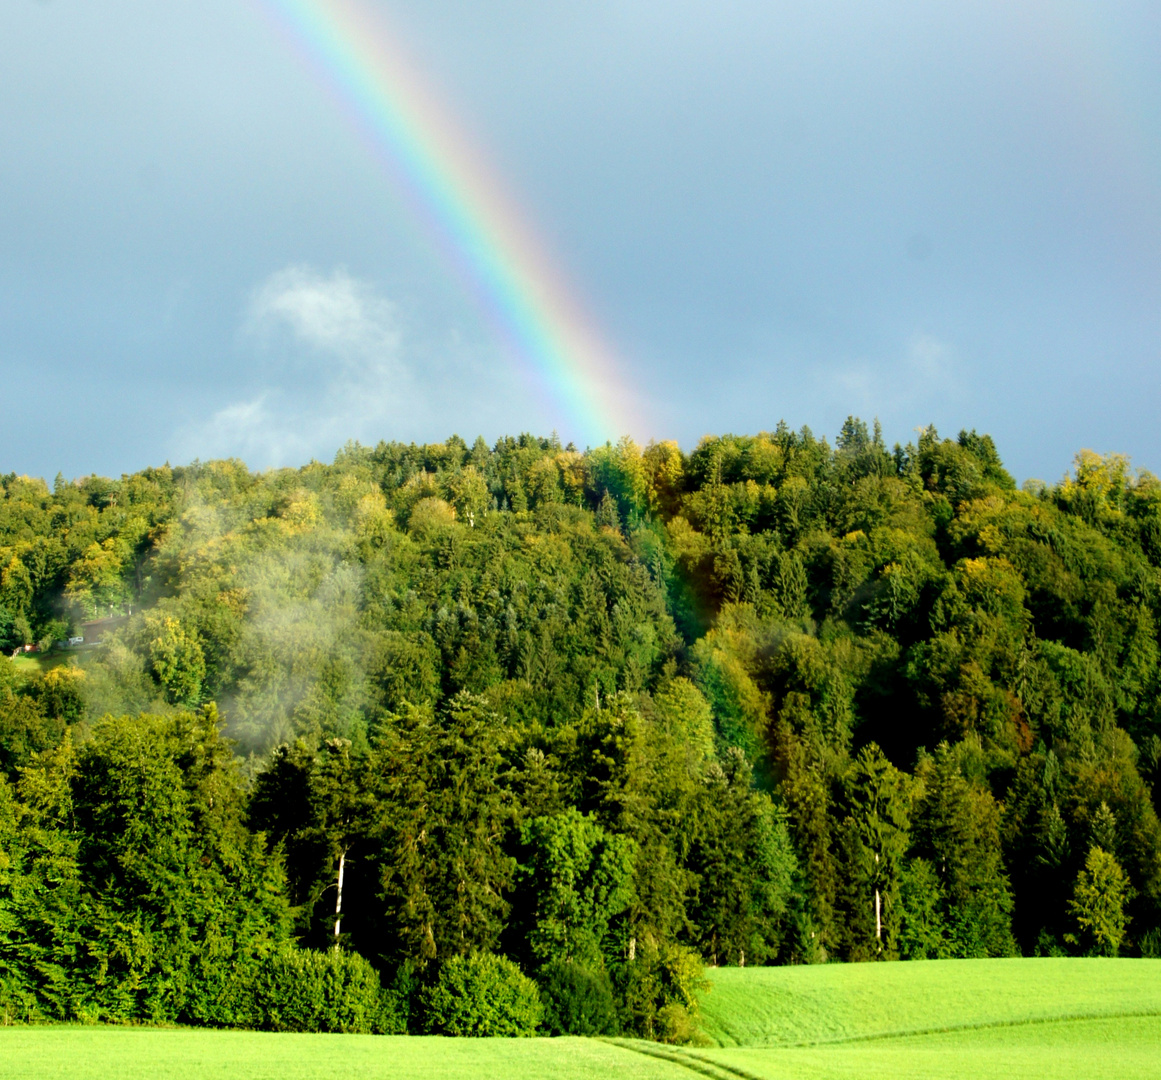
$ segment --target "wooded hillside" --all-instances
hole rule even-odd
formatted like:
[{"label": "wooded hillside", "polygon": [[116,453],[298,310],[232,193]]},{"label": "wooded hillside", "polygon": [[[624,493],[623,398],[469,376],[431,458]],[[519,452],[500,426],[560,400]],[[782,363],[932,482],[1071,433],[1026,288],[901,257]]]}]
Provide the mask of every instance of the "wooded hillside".
[{"label": "wooded hillside", "polygon": [[[256,474],[231,460],[65,483],[0,476],[0,645],[42,645],[19,662],[0,659],[0,1012],[278,1026],[279,998],[335,935],[339,880],[345,986],[388,986],[381,1027],[439,1030],[437,980],[490,953],[511,959],[536,980],[550,1030],[629,1030],[673,1038],[688,1036],[701,965],[1056,953],[1161,954],[1161,720],[1158,625],[1161,614],[1161,482],[1117,457],[1082,452],[1065,481],[1016,487],[989,437],[968,432],[887,449],[878,432],[851,418],[832,445],[804,430],[706,439],[687,456],[674,443],[609,445],[582,453],[548,438],[344,448],[334,462]],[[47,651],[96,618],[125,615],[99,644]]]}]

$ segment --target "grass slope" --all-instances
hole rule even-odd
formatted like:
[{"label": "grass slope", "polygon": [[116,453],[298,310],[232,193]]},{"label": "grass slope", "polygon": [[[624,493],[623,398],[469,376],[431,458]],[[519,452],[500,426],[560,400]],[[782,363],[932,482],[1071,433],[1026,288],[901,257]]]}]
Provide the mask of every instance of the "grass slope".
[{"label": "grass slope", "polygon": [[1016,1023],[1150,1013],[1161,1015],[1161,962],[1136,959],[1032,958],[1003,960],[959,960],[769,968],[720,968],[709,972],[711,988],[702,1001],[703,1031],[716,1046],[785,1046]]},{"label": "grass slope", "polygon": [[717,1047],[677,1051],[695,1067],[740,1080],[852,1080],[878,1076],[901,1080],[1140,1080],[1161,1076],[1161,963],[1147,960],[1020,959],[852,965],[769,969],[721,969],[711,972],[711,989],[703,1001],[704,1028]]},{"label": "grass slope", "polygon": [[691,1080],[690,1068],[597,1040],[574,1038],[546,1039],[452,1039],[432,1037],[386,1037],[347,1035],[303,1035],[211,1030],[56,1026],[0,1028],[0,1078],[36,1078],[40,1080],[255,1080],[476,1080],[485,1076],[517,1079],[608,1080],[612,1076],[634,1080]]},{"label": "grass slope", "polygon": [[1025,959],[714,970],[703,1006],[705,1025],[716,1047],[674,1048],[634,1040],[538,1039],[464,1039],[274,1034],[228,1031],[64,1026],[0,1028],[0,1078],[164,1080],[382,1080],[491,1078],[581,1080],[689,1080],[698,1075],[720,1080],[865,1080],[868,1076],[907,1080],[1141,1080],[1161,1077],[1161,962],[1134,960]]},{"label": "grass slope", "polygon": [[20,654],[12,659],[13,666],[17,674],[27,679],[40,675],[63,662],[63,657],[59,654],[55,652],[46,654],[35,653],[31,654]]},{"label": "grass slope", "polygon": [[693,1055],[738,1080],[865,1080],[876,1077],[898,1080],[1141,1080],[1154,1080],[1161,1075],[1161,1019],[1154,1017],[1039,1023],[925,1035],[789,1048],[756,1047],[698,1051]]},{"label": "grass slope", "polygon": [[102,644],[61,649],[54,648],[46,652],[20,654],[11,660],[17,675],[26,680],[34,678],[45,673],[54,668],[74,663],[82,667],[103,648]]}]

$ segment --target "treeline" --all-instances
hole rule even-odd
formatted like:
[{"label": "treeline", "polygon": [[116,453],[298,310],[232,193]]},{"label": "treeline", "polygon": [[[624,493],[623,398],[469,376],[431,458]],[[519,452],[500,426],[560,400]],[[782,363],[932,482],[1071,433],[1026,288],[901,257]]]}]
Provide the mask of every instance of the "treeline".
[{"label": "treeline", "polygon": [[680,1040],[693,1032],[702,965],[1078,953],[1161,955],[1161,829],[1155,809],[1161,758],[1157,620],[1161,612],[1161,483],[1118,457],[1082,453],[1062,483],[1015,486],[988,436],[923,432],[915,444],[888,450],[876,428],[849,419],[832,446],[805,430],[706,439],[688,456],[673,443],[608,445],[581,453],[547,438],[345,448],[332,464],[254,474],[234,460],[54,484],[0,476],[0,645],[53,645],[96,616],[124,616],[100,646],[47,654],[40,675],[3,660],[0,673],[0,1013],[344,1030],[633,1032]]}]

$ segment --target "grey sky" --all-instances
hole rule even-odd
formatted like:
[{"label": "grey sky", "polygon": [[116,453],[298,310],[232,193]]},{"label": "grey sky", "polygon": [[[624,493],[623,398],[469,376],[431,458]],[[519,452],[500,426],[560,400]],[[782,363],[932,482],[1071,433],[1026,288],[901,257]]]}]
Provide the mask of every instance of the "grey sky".
[{"label": "grey sky", "polygon": [[[557,0],[396,0],[382,4],[431,85],[484,149],[613,342],[650,424],[634,436],[677,437],[688,449],[702,433],[766,429],[782,418],[832,436],[847,413],[881,417],[888,439],[906,441],[917,424],[991,431],[1016,475],[1057,478],[1081,446],[1120,451],[1161,472],[1161,100],[1161,7],[1148,3],[779,3],[768,0],[562,3]],[[345,438],[436,438],[569,428],[523,379],[343,114],[249,0],[5,1],[0,8],[0,361],[5,375],[0,471],[114,474],[167,460],[237,454],[257,467],[330,457]]]}]

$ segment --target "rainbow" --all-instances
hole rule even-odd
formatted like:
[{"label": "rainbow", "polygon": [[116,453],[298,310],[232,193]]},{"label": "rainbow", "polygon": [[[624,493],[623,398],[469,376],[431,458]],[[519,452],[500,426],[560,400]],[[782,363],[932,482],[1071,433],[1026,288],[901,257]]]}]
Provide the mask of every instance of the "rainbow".
[{"label": "rainbow", "polygon": [[483,161],[405,60],[392,32],[357,0],[256,0],[257,4],[318,77],[366,138],[414,213],[420,219],[546,401],[552,414],[562,416],[565,432],[593,445],[637,428],[625,406],[635,398],[618,379],[614,357]]}]

